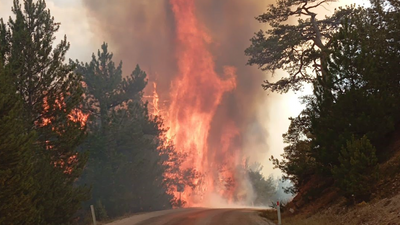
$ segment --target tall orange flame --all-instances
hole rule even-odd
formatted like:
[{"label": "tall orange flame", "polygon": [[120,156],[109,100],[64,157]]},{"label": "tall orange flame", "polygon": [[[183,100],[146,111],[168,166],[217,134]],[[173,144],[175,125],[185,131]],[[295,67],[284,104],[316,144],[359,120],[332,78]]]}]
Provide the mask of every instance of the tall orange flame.
[{"label": "tall orange flame", "polygon": [[182,165],[183,169],[193,167],[206,177],[198,185],[198,190],[194,191],[186,187],[182,197],[189,207],[196,204],[200,204],[204,197],[203,193],[217,192],[215,183],[216,177],[211,176],[217,168],[216,166],[221,162],[214,162],[209,148],[207,144],[211,123],[217,108],[221,101],[224,93],[231,91],[236,87],[236,69],[232,67],[225,67],[222,77],[215,71],[215,63],[212,55],[208,49],[208,45],[212,40],[196,17],[194,0],[170,0],[176,23],[177,41],[177,54],[178,68],[179,72],[173,82],[171,88],[171,102],[169,110],[169,117],[167,123],[170,128],[167,135],[173,140],[177,150],[188,155],[186,162]]},{"label": "tall orange flame", "polygon": [[159,103],[159,96],[157,90],[157,83],[155,82],[153,82],[153,95],[152,97],[153,101],[152,99],[153,107],[153,115],[157,116],[158,115],[160,114]]}]

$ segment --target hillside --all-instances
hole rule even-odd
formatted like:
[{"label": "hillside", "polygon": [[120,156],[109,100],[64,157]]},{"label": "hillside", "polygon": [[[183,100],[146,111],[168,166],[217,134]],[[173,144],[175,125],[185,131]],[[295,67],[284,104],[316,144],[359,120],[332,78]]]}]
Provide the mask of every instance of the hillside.
[{"label": "hillside", "polygon": [[[315,177],[307,182],[304,186],[300,187],[299,192],[292,201],[284,207],[282,217],[282,224],[289,225],[293,224],[300,225],[304,224],[311,225],[327,225],[348,224],[352,225],[371,224],[376,224],[395,225],[400,224],[400,129],[398,126],[396,131],[387,137],[388,143],[385,150],[394,153],[388,159],[381,162],[379,170],[381,175],[378,183],[371,184],[374,188],[371,200],[367,202],[363,201],[359,203],[350,202],[340,195],[332,180],[326,180],[321,183],[321,178]],[[262,213],[262,215],[272,220],[277,221],[275,210]]]},{"label": "hillside", "polygon": [[[267,30],[258,32],[251,40],[252,44],[246,51],[250,65],[257,65],[260,69],[273,72],[280,68],[289,74],[277,81],[267,80],[263,85],[264,89],[272,92],[285,93],[289,91],[300,91],[306,86],[311,84],[313,92],[301,98],[305,108],[298,116],[290,119],[290,125],[283,138],[286,145],[281,157],[271,156],[271,162],[284,173],[283,179],[291,180],[293,186],[288,190],[296,196],[284,209],[285,224],[365,224],[394,224],[399,223],[400,156],[400,76],[399,72],[400,50],[400,3],[396,0],[378,0],[370,1],[370,6],[349,6],[335,9],[334,14],[324,17],[318,17],[318,8],[333,0],[300,1],[282,0],[269,7],[265,13],[256,18],[270,26]],[[273,216],[275,212],[265,212],[265,216]],[[298,20],[291,25],[286,24]]]}]

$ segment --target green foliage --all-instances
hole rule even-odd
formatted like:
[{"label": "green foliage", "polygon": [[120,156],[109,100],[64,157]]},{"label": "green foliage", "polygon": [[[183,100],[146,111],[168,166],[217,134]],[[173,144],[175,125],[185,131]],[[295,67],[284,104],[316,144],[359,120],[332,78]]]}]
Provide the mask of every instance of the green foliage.
[{"label": "green foliage", "polygon": [[291,122],[289,129],[287,133],[283,135],[284,141],[287,145],[284,149],[284,153],[281,155],[283,160],[279,160],[271,156],[270,160],[274,165],[274,167],[279,169],[284,172],[283,179],[291,181],[293,186],[285,190],[293,194],[297,192],[298,188],[305,183],[310,176],[315,173],[316,165],[315,158],[311,154],[311,138],[306,136],[307,133],[309,133],[310,126],[309,119],[305,110],[296,118],[290,118]]},{"label": "green foliage", "polygon": [[35,132],[27,132],[24,128],[24,122],[21,116],[22,110],[22,103],[18,96],[14,87],[10,76],[3,68],[0,61],[0,155],[0,212],[1,210],[0,224],[4,225],[21,224],[33,224],[39,221],[37,217],[36,203],[34,199],[35,192],[34,187],[34,182],[32,174],[33,168],[30,163],[32,160],[32,152],[34,147],[33,142],[35,138]]},{"label": "green foliage", "polygon": [[[400,76],[399,72],[400,48],[399,4],[395,1],[372,1],[371,8],[355,7],[340,8],[331,16],[319,21],[312,10],[327,1],[296,1],[282,0],[269,7],[267,12],[257,18],[261,22],[269,23],[271,28],[265,32],[261,31],[252,39],[252,45],[245,51],[249,57],[249,65],[256,64],[263,70],[274,71],[281,68],[290,74],[288,78],[283,78],[275,83],[266,82],[263,88],[281,92],[300,89],[307,82],[313,84],[313,95],[302,97],[307,108],[296,118],[292,119],[288,132],[283,136],[286,144],[282,160],[271,157],[274,165],[285,173],[284,178],[291,180],[294,185],[293,192],[306,183],[310,176],[317,173],[327,178],[334,176],[336,181],[344,190],[348,190],[353,183],[338,175],[338,170],[344,162],[343,154],[340,150],[351,141],[366,138],[371,146],[361,151],[373,151],[369,149],[377,147],[376,157],[382,155],[385,150],[383,141],[386,135],[393,131],[396,124],[400,123]],[[288,25],[288,19],[294,16],[302,16],[296,25]],[[366,191],[352,187],[356,196],[365,197]],[[354,173],[367,173],[369,168],[360,166]],[[352,147],[347,154],[355,154]],[[372,155],[374,161],[375,153],[362,153]],[[360,164],[365,163],[362,158],[356,160],[361,160]]]},{"label": "green foliage", "polygon": [[347,142],[346,146],[342,148],[339,158],[340,165],[333,168],[333,176],[337,181],[337,185],[341,190],[345,196],[349,198],[353,197],[359,200],[365,200],[370,196],[376,182],[377,182],[379,175],[379,167],[377,158],[375,154],[376,150],[365,135],[360,139],[355,139],[353,135],[351,140]]},{"label": "green foliage", "polygon": [[[75,74],[72,67],[64,63],[65,55],[70,46],[65,38],[54,48],[55,33],[59,30],[59,24],[55,22],[46,6],[45,0],[24,0],[22,4],[17,0],[15,0],[12,10],[15,16],[9,19],[7,26],[1,19],[0,24],[0,60],[2,67],[10,77],[10,84],[17,95],[16,102],[21,101],[19,114],[16,123],[21,122],[23,127],[17,126],[21,134],[37,133],[28,150],[32,157],[27,161],[21,161],[31,166],[32,174],[31,178],[32,183],[24,193],[32,193],[35,205],[31,206],[36,212],[29,221],[34,221],[38,224],[70,224],[76,211],[81,207],[81,202],[88,198],[88,188],[76,186],[75,181],[79,177],[86,162],[86,155],[77,149],[85,136],[85,125],[77,121],[72,120],[71,116],[79,107],[82,100],[80,77]],[[21,152],[28,147],[21,145]]]},{"label": "green foliage", "polygon": [[253,187],[254,195],[255,193],[255,198],[253,202],[254,205],[263,206],[267,205],[270,200],[275,197],[276,187],[276,181],[272,178],[274,177],[268,177],[268,179],[265,179],[263,175],[258,171],[249,171],[248,173],[250,181]]},{"label": "green foliage", "polygon": [[[245,54],[249,56],[248,65],[257,65],[260,69],[273,72],[279,69],[288,72],[289,76],[281,78],[279,81],[272,83],[266,79],[263,85],[264,89],[282,93],[292,90],[298,91],[304,84],[318,81],[325,86],[325,80],[329,77],[326,70],[326,63],[331,42],[330,41],[333,32],[337,30],[340,24],[341,18],[351,12],[351,8],[342,9],[336,12],[333,16],[322,19],[316,18],[317,14],[313,11],[335,0],[278,0],[275,5],[270,5],[266,12],[256,18],[259,22],[268,24],[270,28],[267,31],[259,30],[251,40],[251,46],[245,50]],[[296,19],[298,18],[296,25],[289,25],[288,21]]]},{"label": "green foliage", "polygon": [[247,169],[247,173],[249,180],[250,184],[252,185],[253,191],[254,196],[253,205],[258,206],[264,206],[268,205],[270,201],[276,198],[277,181],[271,176],[266,179],[265,178],[261,172],[262,168],[261,164],[255,163]]},{"label": "green foliage", "polygon": [[104,206],[101,202],[101,200],[97,200],[99,201],[96,201],[96,203],[94,207],[95,207],[95,211],[96,219],[100,221],[104,221],[108,219],[108,217],[107,212]]},{"label": "green foliage", "polygon": [[108,52],[108,46],[104,42],[96,57],[94,54],[90,63],[71,62],[76,68],[76,72],[83,75],[83,80],[86,85],[85,100],[87,109],[91,114],[89,125],[89,135],[82,147],[90,151],[90,158],[81,181],[92,185],[92,200],[87,203],[92,204],[100,201],[104,210],[110,218],[122,216],[128,213],[171,208],[172,195],[167,194],[167,184],[163,176],[165,171],[174,169],[164,162],[171,160],[174,149],[166,143],[163,137],[164,131],[162,121],[159,117],[151,117],[148,112],[147,105],[142,99],[144,89],[147,83],[146,73],[138,67],[127,77],[122,79],[122,62],[117,67],[112,59],[113,55]]},{"label": "green foliage", "polygon": [[328,70],[331,75],[330,87],[331,91],[328,96],[321,86],[315,85],[314,94],[315,98],[310,101],[312,127],[312,131],[315,137],[313,153],[318,161],[325,165],[338,165],[339,150],[354,135],[359,139],[365,134],[375,146],[382,146],[381,141],[384,135],[394,130],[395,124],[400,121],[400,105],[398,101],[400,94],[398,63],[400,59],[398,37],[388,38],[397,30],[392,30],[391,25],[384,14],[375,8],[365,9],[359,8],[344,19],[342,26],[333,37],[330,58],[328,62]]}]

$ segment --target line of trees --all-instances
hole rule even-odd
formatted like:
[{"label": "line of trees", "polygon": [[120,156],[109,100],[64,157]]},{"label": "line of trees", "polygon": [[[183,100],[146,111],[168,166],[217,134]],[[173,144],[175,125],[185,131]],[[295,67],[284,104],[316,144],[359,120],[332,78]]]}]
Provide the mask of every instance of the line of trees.
[{"label": "line of trees", "polygon": [[[147,102],[143,102],[143,91],[147,84],[147,75],[139,66],[127,76],[123,77],[122,62],[116,64],[105,42],[87,64],[77,60],[66,62],[66,55],[70,46],[65,36],[59,43],[55,43],[55,35],[60,26],[51,15],[44,0],[14,0],[12,11],[14,15],[6,22],[0,19],[0,225],[25,224],[57,225],[87,223],[90,218],[89,205],[95,205],[98,220],[107,220],[136,212],[165,209],[186,204],[173,197],[172,193],[179,182],[195,189],[194,181],[201,176],[192,168],[180,170],[181,163],[185,160],[185,156],[175,150],[173,145],[167,140],[162,118],[149,115]],[[259,167],[247,171],[251,183],[257,196],[253,204],[260,205],[267,205],[276,192],[275,181],[271,178],[265,180]]]},{"label": "line of trees", "polygon": [[[115,65],[105,43],[88,64],[77,61],[65,62],[65,56],[70,46],[65,37],[55,46],[55,34],[59,28],[43,0],[14,0],[13,9],[14,17],[5,22],[0,21],[0,224],[69,224],[76,223],[78,209],[95,203],[100,219],[112,218],[134,212],[169,208],[178,203],[167,189],[180,182],[189,182],[196,174],[195,170],[178,171],[182,158],[166,140],[161,118],[149,115],[147,105],[142,99],[147,80],[145,72],[138,67],[127,78],[122,78],[122,63]],[[306,108],[298,117],[293,118],[284,139],[287,144],[282,160],[271,158],[276,167],[280,168],[293,183],[294,193],[314,175],[333,180],[344,196],[361,200],[368,199],[373,188],[370,184],[379,179],[378,167],[385,155],[385,136],[394,130],[400,121],[400,64],[400,5],[397,0],[373,0],[370,7],[348,7],[337,9],[332,16],[320,20],[314,10],[333,0],[280,0],[256,19],[271,26],[269,30],[257,32],[246,51],[250,63],[269,71],[284,69],[290,75],[273,83],[266,81],[263,85],[265,89],[283,93],[292,90],[298,91],[307,84],[313,85],[313,95],[303,97]],[[248,173],[256,189],[272,186],[255,169]],[[164,178],[165,171],[186,176]],[[291,17],[298,17],[297,23],[292,25],[288,22]],[[260,195],[257,201],[264,202],[265,196]],[[82,115],[90,115],[87,120]]]},{"label": "line of trees", "polygon": [[51,15],[44,0],[14,0],[12,11],[14,15],[7,22],[0,20],[0,225],[25,224],[56,225],[81,223],[86,218],[90,204],[95,204],[99,219],[104,220],[121,216],[129,213],[170,208],[180,204],[171,193],[171,187],[182,181],[180,177],[171,177],[167,179],[163,176],[165,172],[172,174],[184,173],[186,178],[185,183],[190,185],[191,178],[195,177],[195,170],[178,171],[184,157],[178,154],[165,137],[165,129],[161,118],[149,115],[147,105],[143,100],[143,91],[147,84],[146,73],[138,66],[128,77],[122,78],[122,63],[115,64],[106,44],[102,45],[97,55],[93,54],[92,60],[88,63],[74,61],[66,62],[66,54],[70,46],[65,36],[57,45],[55,35],[60,26]]},{"label": "line of trees", "polygon": [[[291,191],[295,192],[314,176],[318,176],[322,179],[333,179],[335,184],[344,196],[358,200],[368,200],[379,177],[378,170],[379,164],[388,153],[385,147],[385,137],[396,129],[400,122],[400,63],[400,6],[397,0],[371,0],[371,7],[360,7],[352,6],[336,9],[333,15],[320,19],[314,11],[333,0],[282,0],[269,7],[267,12],[256,18],[261,22],[269,24],[270,29],[258,32],[251,40],[251,45],[245,52],[249,57],[248,65],[258,65],[262,70],[271,71],[282,69],[289,75],[273,83],[266,80],[263,87],[268,90],[284,93],[290,90],[297,91],[307,85],[313,86],[313,94],[303,97],[305,108],[298,117],[292,118],[288,132],[282,136],[287,145],[284,150],[283,160],[271,158],[276,167],[282,170],[285,174],[284,178],[291,180],[294,185]],[[290,19],[298,17],[297,23],[289,23]]]}]

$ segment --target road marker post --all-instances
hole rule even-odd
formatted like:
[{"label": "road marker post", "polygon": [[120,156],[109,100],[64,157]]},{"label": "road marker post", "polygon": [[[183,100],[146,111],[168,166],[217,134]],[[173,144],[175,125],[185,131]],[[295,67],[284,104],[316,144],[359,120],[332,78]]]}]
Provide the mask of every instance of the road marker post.
[{"label": "road marker post", "polygon": [[278,221],[278,225],[281,225],[281,214],[280,207],[280,203],[281,202],[277,201],[277,209]]},{"label": "road marker post", "polygon": [[94,207],[93,205],[90,205],[92,216],[93,221],[93,225],[97,225],[96,220],[95,212]]}]

